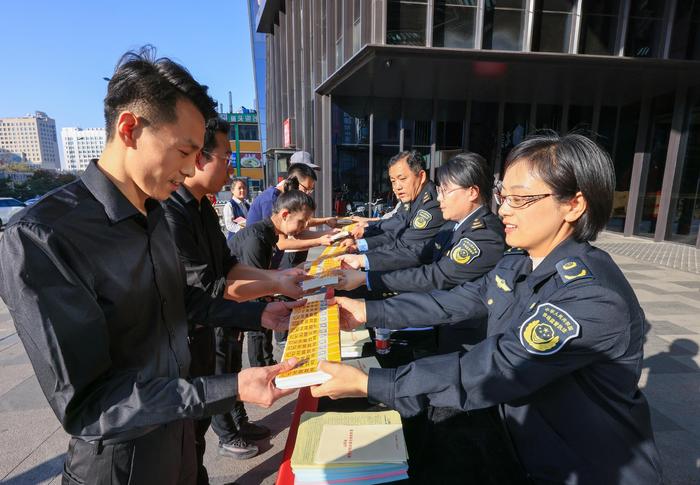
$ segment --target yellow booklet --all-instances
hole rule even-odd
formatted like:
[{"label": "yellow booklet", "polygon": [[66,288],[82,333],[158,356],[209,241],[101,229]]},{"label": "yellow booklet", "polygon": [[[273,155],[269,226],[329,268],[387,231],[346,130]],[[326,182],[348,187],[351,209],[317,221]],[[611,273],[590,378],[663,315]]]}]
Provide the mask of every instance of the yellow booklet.
[{"label": "yellow booklet", "polygon": [[[392,410],[379,412],[356,412],[348,413],[328,412],[324,413],[310,412],[303,413],[301,417],[294,449],[291,460],[291,465],[293,469],[311,468],[362,467],[367,463],[336,463],[320,464],[316,463],[316,456],[321,444],[321,436],[325,426],[336,425],[371,428],[375,426],[401,426],[401,419],[398,412]],[[384,457],[392,459],[396,457],[396,451],[391,451]],[[407,460],[407,456],[404,443],[403,450],[403,461]],[[377,463],[384,458],[378,457]],[[384,463],[391,463],[389,460]],[[376,453],[381,454],[381,450]]]},{"label": "yellow booklet", "polygon": [[322,383],[330,379],[329,375],[317,369],[320,360],[340,362],[339,310],[337,305],[328,305],[327,299],[319,301],[308,301],[304,306],[293,309],[290,318],[289,333],[283,356],[283,361],[295,356],[303,363],[291,371],[278,375],[275,379],[275,385],[282,389],[298,388]]},{"label": "yellow booklet", "polygon": [[313,461],[318,464],[347,463],[403,463],[406,459],[406,448],[401,424],[383,424],[367,425],[359,424],[347,425],[325,424],[322,429],[318,447]]}]

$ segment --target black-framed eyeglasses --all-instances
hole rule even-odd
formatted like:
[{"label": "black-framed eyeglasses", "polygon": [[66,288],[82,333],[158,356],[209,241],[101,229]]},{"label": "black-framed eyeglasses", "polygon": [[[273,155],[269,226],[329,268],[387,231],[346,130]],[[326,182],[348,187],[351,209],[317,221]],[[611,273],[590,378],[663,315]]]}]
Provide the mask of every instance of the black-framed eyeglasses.
[{"label": "black-framed eyeglasses", "polygon": [[457,187],[453,189],[447,190],[446,190],[441,186],[437,186],[436,188],[439,195],[440,195],[444,198],[445,197],[451,193],[461,189],[464,189],[464,187]]},{"label": "black-framed eyeglasses", "polygon": [[517,195],[513,194],[504,196],[498,192],[494,190],[494,198],[497,205],[501,205],[506,204],[512,208],[516,209],[523,208],[552,195],[551,193],[544,194],[522,195]]},{"label": "black-framed eyeglasses", "polygon": [[308,189],[305,185],[300,182],[299,181],[299,185],[303,192],[304,192],[308,195],[311,195],[314,191],[314,189]]}]

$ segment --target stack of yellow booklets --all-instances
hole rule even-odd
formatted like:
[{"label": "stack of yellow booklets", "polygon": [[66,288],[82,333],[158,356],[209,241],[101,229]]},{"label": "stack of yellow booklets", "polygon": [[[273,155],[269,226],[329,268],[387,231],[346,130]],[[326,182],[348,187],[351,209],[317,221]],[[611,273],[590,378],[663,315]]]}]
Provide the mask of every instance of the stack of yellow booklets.
[{"label": "stack of yellow booklets", "polygon": [[277,387],[283,389],[298,388],[322,383],[330,379],[329,375],[317,369],[320,360],[340,362],[339,310],[337,305],[329,305],[326,299],[318,301],[308,301],[304,306],[293,309],[290,318],[289,333],[283,356],[283,360],[295,357],[301,361],[301,365],[290,371],[276,376],[275,383]]},{"label": "stack of yellow booklets", "polygon": [[341,484],[377,484],[391,482],[407,478],[407,456],[400,415],[395,410],[382,412],[326,413],[304,413],[301,418],[291,462],[296,484],[311,485]]}]

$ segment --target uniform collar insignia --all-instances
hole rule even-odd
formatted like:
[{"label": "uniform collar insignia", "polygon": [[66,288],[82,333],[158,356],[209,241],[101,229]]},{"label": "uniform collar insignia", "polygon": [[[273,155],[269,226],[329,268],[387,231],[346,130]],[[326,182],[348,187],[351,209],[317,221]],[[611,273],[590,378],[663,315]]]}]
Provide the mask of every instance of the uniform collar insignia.
[{"label": "uniform collar insignia", "polygon": [[495,275],[495,280],[497,287],[505,292],[512,292],[511,288],[507,285],[506,281],[498,275]]}]

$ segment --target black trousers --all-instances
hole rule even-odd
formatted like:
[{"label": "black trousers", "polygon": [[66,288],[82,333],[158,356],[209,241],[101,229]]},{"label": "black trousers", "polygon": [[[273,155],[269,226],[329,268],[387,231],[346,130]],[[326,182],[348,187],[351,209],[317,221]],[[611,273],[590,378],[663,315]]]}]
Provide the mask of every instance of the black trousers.
[{"label": "black trousers", "polygon": [[[215,332],[216,338],[215,364],[216,370],[216,374],[228,374],[241,372],[242,366],[242,337],[243,333],[239,330],[227,328],[216,328]],[[221,443],[227,443],[239,436],[240,427],[242,422],[248,419],[244,405],[241,401],[237,401],[233,410],[227,413],[211,417],[211,427],[218,436]]]},{"label": "black trousers", "polygon": [[[190,374],[191,377],[196,377],[213,375],[215,371],[215,338],[214,329],[210,327],[199,327],[189,332],[189,346],[191,355]],[[194,442],[196,455],[197,473],[197,479],[196,483],[199,485],[207,485],[209,482],[208,473],[203,463],[203,459],[206,448],[206,434],[212,419],[208,417],[194,421]]]},{"label": "black trousers", "polygon": [[249,361],[250,367],[260,367],[274,364],[272,337],[272,331],[267,329],[261,331],[249,331],[246,335]]},{"label": "black trousers", "polygon": [[194,443],[194,428],[192,420],[179,420],[161,426],[155,430],[141,437],[121,443],[107,445],[87,442],[77,438],[71,438],[64,466],[62,485],[148,485],[152,484],[175,485],[196,484],[197,470]]}]

